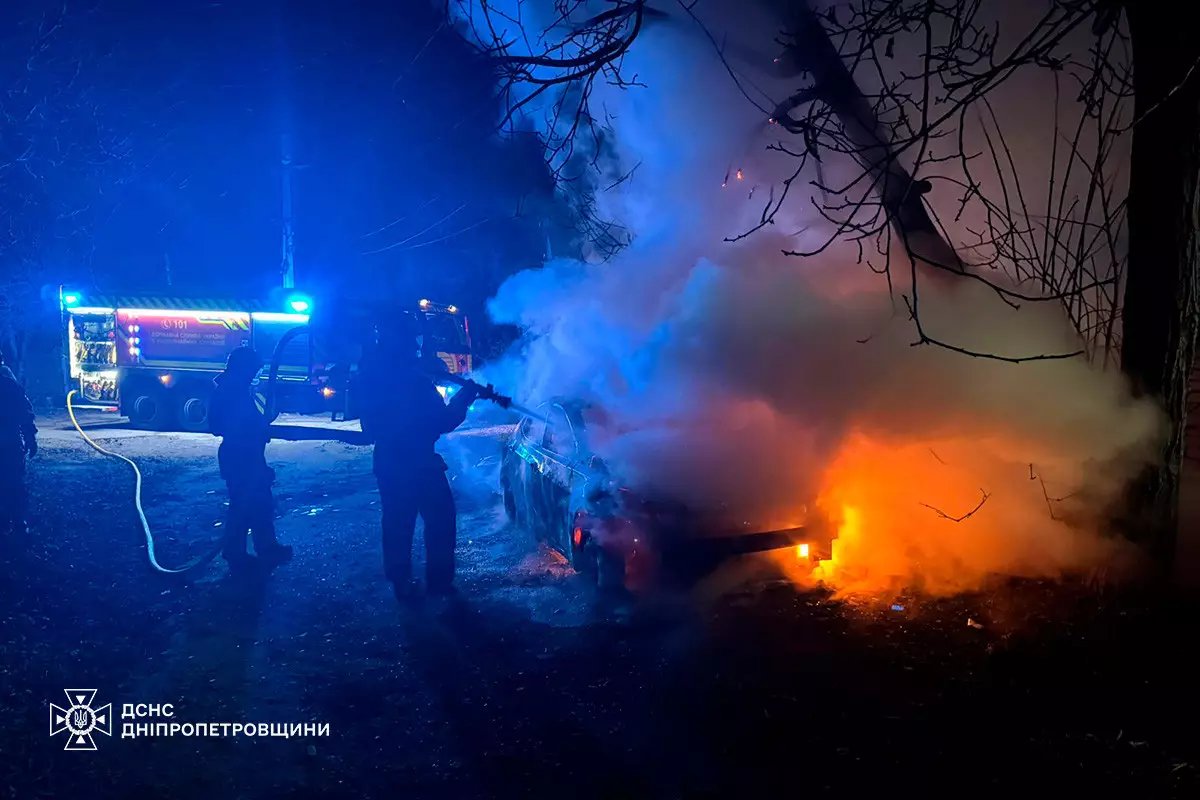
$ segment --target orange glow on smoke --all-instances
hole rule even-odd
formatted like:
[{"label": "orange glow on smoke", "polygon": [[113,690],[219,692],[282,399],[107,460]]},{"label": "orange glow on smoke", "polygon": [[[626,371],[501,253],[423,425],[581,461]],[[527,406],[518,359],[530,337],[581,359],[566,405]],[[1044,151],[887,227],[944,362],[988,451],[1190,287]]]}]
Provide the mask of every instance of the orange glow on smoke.
[{"label": "orange glow on smoke", "polygon": [[[1052,577],[1092,568],[1113,556],[1115,546],[1095,535],[1095,526],[1071,517],[1064,504],[1052,519],[1040,480],[1030,478],[1029,444],[983,438],[913,442],[885,441],[858,434],[845,440],[824,473],[816,503],[819,514],[834,533],[829,557],[818,560],[807,578],[833,588],[838,595],[886,593],[903,589],[935,594],[948,594],[977,588],[994,575]],[[1060,476],[1069,469],[1061,463],[1054,474]]]}]

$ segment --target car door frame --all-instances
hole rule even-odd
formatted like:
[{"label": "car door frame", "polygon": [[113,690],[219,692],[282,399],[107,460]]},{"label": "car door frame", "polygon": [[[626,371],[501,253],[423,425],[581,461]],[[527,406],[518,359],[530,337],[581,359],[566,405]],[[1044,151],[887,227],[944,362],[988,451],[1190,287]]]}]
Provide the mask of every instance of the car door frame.
[{"label": "car door frame", "polygon": [[[541,520],[540,534],[542,539],[568,557],[572,556],[571,529],[572,503],[576,484],[582,477],[579,466],[582,441],[571,414],[562,403],[552,401],[544,405],[543,412],[548,420],[538,452],[541,460],[539,509]],[[559,419],[565,422],[565,429],[569,435],[569,452],[558,452],[551,447],[550,438]]]},{"label": "car door frame", "polygon": [[516,461],[514,468],[515,473],[510,480],[509,490],[512,494],[517,515],[516,523],[525,528],[537,538],[537,526],[535,520],[536,509],[533,503],[538,491],[537,485],[540,480],[539,456],[537,452],[540,448],[530,434],[536,430],[540,430],[544,438],[545,423],[531,416],[524,418],[528,423],[523,432],[520,424],[515,433],[516,440],[513,444],[512,451]]}]

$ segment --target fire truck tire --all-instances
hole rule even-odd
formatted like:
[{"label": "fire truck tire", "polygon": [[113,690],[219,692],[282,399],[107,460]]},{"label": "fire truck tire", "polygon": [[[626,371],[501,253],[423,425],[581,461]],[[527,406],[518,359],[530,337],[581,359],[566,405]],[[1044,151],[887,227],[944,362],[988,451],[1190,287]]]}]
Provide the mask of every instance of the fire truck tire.
[{"label": "fire truck tire", "polygon": [[185,390],[182,401],[179,406],[179,422],[183,430],[191,432],[207,432],[209,428],[209,399],[208,394],[192,390]]},{"label": "fire truck tire", "polygon": [[150,385],[134,386],[132,393],[133,397],[127,407],[127,413],[132,426],[139,429],[160,430],[164,429],[168,426],[171,416],[168,402],[162,389]]}]

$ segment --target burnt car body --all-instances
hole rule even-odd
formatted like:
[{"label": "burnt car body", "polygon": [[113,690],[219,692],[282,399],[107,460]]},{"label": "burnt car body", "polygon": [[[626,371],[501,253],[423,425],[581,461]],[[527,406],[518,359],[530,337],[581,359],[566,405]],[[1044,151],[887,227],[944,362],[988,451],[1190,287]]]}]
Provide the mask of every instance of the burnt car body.
[{"label": "burnt car body", "polygon": [[524,416],[505,444],[499,475],[506,514],[516,527],[565,556],[576,570],[593,578],[603,588],[624,587],[635,590],[668,580],[690,580],[731,556],[787,547],[803,547],[804,558],[818,554],[811,532],[801,527],[761,531],[720,506],[699,511],[618,485],[602,459],[591,450],[585,418],[586,404],[556,399],[538,407],[536,416]]}]

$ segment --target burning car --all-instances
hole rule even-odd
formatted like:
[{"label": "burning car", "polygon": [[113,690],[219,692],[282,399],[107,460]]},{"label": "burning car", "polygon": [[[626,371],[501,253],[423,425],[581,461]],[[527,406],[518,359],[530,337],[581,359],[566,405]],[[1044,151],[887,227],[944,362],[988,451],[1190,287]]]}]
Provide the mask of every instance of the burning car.
[{"label": "burning car", "polygon": [[660,581],[692,579],[732,556],[791,547],[799,559],[815,559],[829,548],[813,540],[813,532],[803,526],[761,531],[752,521],[721,504],[699,509],[621,485],[602,458],[589,447],[589,427],[601,427],[606,421],[602,410],[582,402],[555,399],[536,408],[537,415],[524,416],[506,443],[501,461],[500,480],[505,512],[514,526],[565,556],[575,570],[594,579],[601,588],[641,589]]}]

